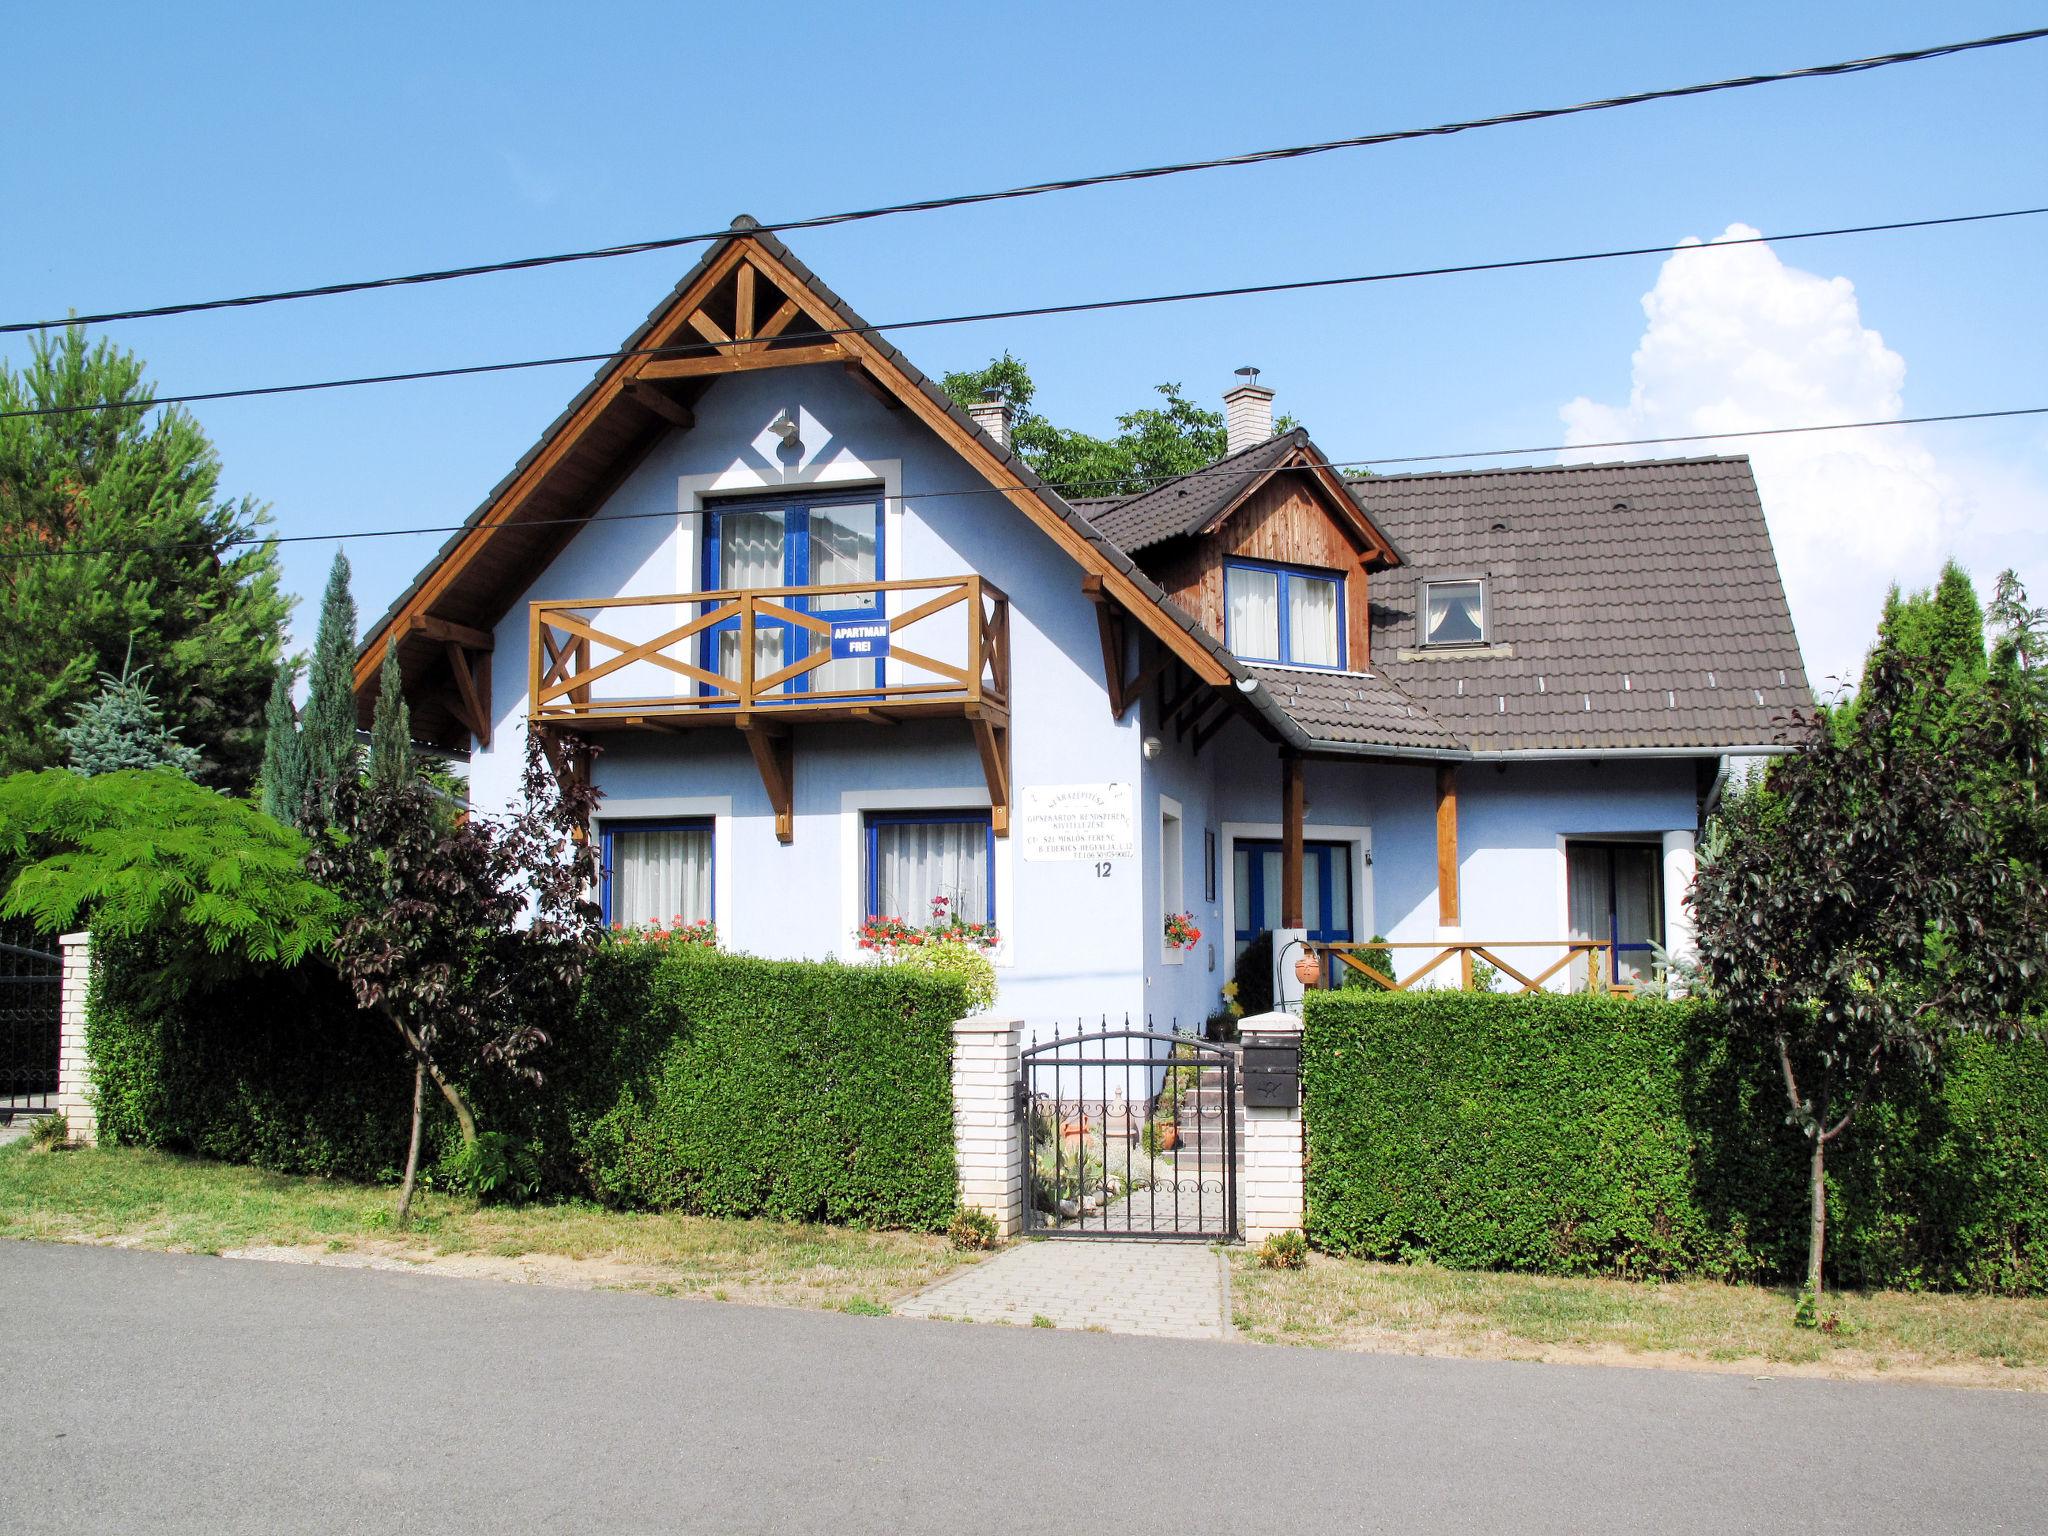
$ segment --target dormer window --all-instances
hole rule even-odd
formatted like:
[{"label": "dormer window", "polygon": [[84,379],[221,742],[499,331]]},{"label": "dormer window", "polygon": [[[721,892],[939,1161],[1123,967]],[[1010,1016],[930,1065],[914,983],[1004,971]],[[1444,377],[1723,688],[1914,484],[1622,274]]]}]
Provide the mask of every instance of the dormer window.
[{"label": "dormer window", "polygon": [[1487,639],[1487,624],[1485,582],[1479,578],[1428,581],[1423,584],[1423,606],[1424,622],[1422,642],[1425,646],[1483,645]]},{"label": "dormer window", "polygon": [[1229,561],[1225,566],[1226,645],[1242,659],[1339,670],[1345,665],[1342,579],[1334,573],[1261,562]]}]

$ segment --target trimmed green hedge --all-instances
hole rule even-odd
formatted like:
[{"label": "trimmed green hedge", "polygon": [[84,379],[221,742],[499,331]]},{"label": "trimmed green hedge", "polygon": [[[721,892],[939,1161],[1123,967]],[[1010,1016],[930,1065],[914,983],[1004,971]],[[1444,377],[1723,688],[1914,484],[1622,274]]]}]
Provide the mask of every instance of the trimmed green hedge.
[{"label": "trimmed green hedge", "polygon": [[[1323,1248],[1380,1259],[1428,1258],[1450,1266],[1574,1274],[1792,1279],[1804,1265],[1806,1147],[1786,1121],[1774,1062],[1730,1044],[1713,1005],[1582,996],[1343,992],[1311,993],[1303,1032],[1309,1236]],[[1837,1284],[2048,1292],[2048,1048],[1970,1040],[1957,1046],[1940,1081],[1863,1114],[1830,1153],[1829,1271]]]},{"label": "trimmed green hedge", "polygon": [[[927,1228],[943,1226],[957,1202],[951,1111],[951,1022],[968,1010],[961,981],[894,968],[775,961],[651,945],[603,951],[574,1017],[543,1021],[552,1041],[533,1060],[544,1080],[535,1088],[501,1073],[472,1073],[468,1088],[482,1129],[511,1133],[535,1152],[550,1193],[588,1195],[613,1205]],[[88,1024],[105,1139],[168,1148],[289,1172],[388,1182],[402,1164],[411,1104],[411,1068],[391,1026],[358,1011],[333,975],[314,965],[199,982],[160,941],[100,942]],[[456,1147],[453,1119],[432,1095],[426,1161],[437,1163]]]}]

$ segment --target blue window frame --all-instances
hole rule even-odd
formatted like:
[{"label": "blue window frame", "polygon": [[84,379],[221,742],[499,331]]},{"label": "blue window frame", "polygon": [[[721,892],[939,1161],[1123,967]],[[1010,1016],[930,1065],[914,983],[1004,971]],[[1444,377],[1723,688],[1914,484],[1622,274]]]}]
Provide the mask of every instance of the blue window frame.
[{"label": "blue window frame", "polygon": [[1340,572],[1268,562],[1226,560],[1225,569],[1226,645],[1242,659],[1338,670],[1346,666],[1346,622],[1344,580]]},{"label": "blue window frame", "polygon": [[991,816],[986,810],[871,812],[865,818],[864,906],[866,917],[889,916],[920,926],[929,919],[932,896],[946,896],[950,909],[969,922],[996,922],[995,855]]},{"label": "blue window frame", "polygon": [[605,819],[600,821],[600,903],[603,923],[635,927],[651,922],[715,920],[715,848],[712,819],[706,818]]},{"label": "blue window frame", "polygon": [[[702,578],[704,591],[881,582],[886,579],[885,521],[879,494],[838,492],[830,495],[738,498],[707,503]],[[885,661],[837,660],[792,678],[780,690],[792,696],[815,694],[858,696],[883,684]],[[825,640],[800,624],[757,617],[755,666],[757,679],[813,655]],[[852,593],[790,599],[785,607],[827,621],[873,617],[882,604],[880,592]],[[702,634],[700,666],[726,676],[739,677],[739,619],[733,618],[707,628]]]},{"label": "blue window frame", "polygon": [[[1303,914],[1308,939],[1318,942],[1349,942],[1355,937],[1354,890],[1350,843],[1305,841],[1303,867]],[[1234,845],[1234,927],[1238,953],[1262,932],[1280,927],[1283,851],[1281,842],[1270,840],[1237,840]]]},{"label": "blue window frame", "polygon": [[1611,945],[1609,981],[1617,985],[1638,980],[1645,973],[1649,957],[1653,957],[1663,940],[1663,897],[1660,847],[1656,844],[1572,838],[1566,841],[1569,924],[1574,937],[1604,940]]}]

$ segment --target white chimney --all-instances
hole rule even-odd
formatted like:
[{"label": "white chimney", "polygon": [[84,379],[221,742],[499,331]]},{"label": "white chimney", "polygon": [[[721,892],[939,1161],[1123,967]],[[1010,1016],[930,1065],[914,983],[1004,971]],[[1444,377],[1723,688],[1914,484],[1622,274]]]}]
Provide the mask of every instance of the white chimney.
[{"label": "white chimney", "polygon": [[1258,368],[1246,367],[1235,371],[1243,381],[1225,394],[1227,453],[1233,454],[1267,441],[1273,436],[1272,403],[1275,391],[1257,384]]},{"label": "white chimney", "polygon": [[975,424],[1007,450],[1010,446],[1013,417],[1011,405],[991,389],[985,398],[969,405],[968,413]]}]

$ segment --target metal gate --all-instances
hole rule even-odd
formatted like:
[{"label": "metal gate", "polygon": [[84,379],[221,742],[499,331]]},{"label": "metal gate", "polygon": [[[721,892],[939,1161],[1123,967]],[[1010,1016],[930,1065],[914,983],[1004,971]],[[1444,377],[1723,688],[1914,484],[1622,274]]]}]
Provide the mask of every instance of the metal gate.
[{"label": "metal gate", "polygon": [[1124,1027],[1047,1040],[1023,1051],[1019,1098],[1027,1187],[1025,1232],[1074,1238],[1234,1240],[1242,1229],[1238,1207],[1238,1064],[1235,1050],[1183,1035]]},{"label": "metal gate", "polygon": [[0,927],[0,1123],[19,1115],[49,1112],[59,1085],[61,956],[38,946],[33,930]]}]

